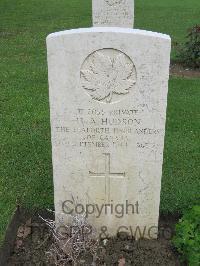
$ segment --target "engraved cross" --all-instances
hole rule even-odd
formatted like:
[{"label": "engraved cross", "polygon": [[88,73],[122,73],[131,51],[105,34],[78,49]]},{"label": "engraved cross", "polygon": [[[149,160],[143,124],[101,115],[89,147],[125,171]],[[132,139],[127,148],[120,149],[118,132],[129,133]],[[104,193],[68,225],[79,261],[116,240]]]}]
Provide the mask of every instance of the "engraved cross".
[{"label": "engraved cross", "polygon": [[126,174],[125,172],[123,173],[112,173],[110,167],[110,153],[104,153],[105,157],[105,171],[102,173],[96,173],[89,171],[90,176],[93,177],[104,177],[105,179],[105,196],[107,200],[108,204],[110,201],[110,179],[113,178],[118,178],[122,179],[125,178]]}]

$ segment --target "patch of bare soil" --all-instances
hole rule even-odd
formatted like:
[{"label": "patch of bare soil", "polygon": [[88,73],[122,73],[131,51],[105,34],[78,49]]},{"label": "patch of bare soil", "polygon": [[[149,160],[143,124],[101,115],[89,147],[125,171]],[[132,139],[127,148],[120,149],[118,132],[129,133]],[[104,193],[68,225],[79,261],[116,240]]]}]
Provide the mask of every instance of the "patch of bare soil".
[{"label": "patch of bare soil", "polygon": [[[95,264],[91,255],[87,254],[82,255],[77,265],[83,265],[87,266],[91,265],[104,266],[113,266],[111,265],[124,266],[134,265],[141,266],[172,266],[185,265],[182,263],[180,264],[179,258],[170,241],[173,233],[174,224],[178,221],[166,216],[160,223],[160,227],[164,228],[165,233],[160,235],[158,240],[145,240],[143,239],[136,241],[131,237],[124,233],[122,233],[115,237],[101,241]],[[14,250],[12,256],[10,257],[7,265],[11,266],[15,265],[20,266],[44,265],[53,266],[54,264],[47,261],[47,257],[46,253],[49,249],[53,240],[51,233],[49,229],[42,219],[40,219],[38,215],[34,215],[18,228],[18,232],[16,238]],[[66,266],[73,264],[61,264]]]},{"label": "patch of bare soil", "polygon": [[170,75],[179,77],[188,78],[200,78],[200,69],[192,69],[188,67],[183,66],[182,64],[176,63],[172,63],[170,67]]}]

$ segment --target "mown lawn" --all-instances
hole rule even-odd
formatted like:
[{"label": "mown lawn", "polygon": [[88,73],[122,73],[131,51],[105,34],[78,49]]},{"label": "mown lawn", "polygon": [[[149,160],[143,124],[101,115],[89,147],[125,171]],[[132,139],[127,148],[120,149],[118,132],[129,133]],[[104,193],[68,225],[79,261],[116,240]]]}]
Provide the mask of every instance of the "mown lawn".
[{"label": "mown lawn", "polygon": [[198,202],[200,203],[200,166],[199,162],[200,158],[200,108],[199,110],[200,102],[200,79],[188,79],[172,78],[169,83],[168,105],[166,135],[165,145],[164,162],[161,199],[161,212],[181,212],[190,206]]},{"label": "mown lawn", "polygon": [[[17,203],[30,208],[45,208],[53,206],[53,193],[51,155],[48,94],[46,55],[45,38],[49,33],[65,29],[91,26],[91,0],[41,0],[0,0],[0,130],[1,141],[0,148],[1,159],[0,168],[0,239],[2,239],[5,229]],[[181,211],[193,204],[200,190],[198,152],[200,141],[198,136],[199,122],[200,121],[198,112],[200,92],[200,80],[178,79],[172,78],[170,82],[164,168],[161,203],[161,211],[166,212]],[[173,41],[182,41],[187,28],[199,22],[200,0],[162,0],[136,1],[136,16],[135,23],[136,27],[171,34]]]}]

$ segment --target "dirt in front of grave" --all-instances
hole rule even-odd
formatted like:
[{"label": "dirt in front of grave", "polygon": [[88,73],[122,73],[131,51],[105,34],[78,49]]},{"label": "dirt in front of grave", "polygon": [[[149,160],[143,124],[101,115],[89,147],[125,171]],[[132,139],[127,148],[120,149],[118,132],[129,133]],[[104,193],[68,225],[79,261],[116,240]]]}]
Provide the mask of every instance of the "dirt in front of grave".
[{"label": "dirt in front of grave", "polygon": [[193,69],[189,67],[187,67],[182,64],[173,62],[170,67],[170,75],[173,76],[185,78],[200,78],[200,69]]},{"label": "dirt in front of grave", "polygon": [[[168,217],[167,220],[162,220],[160,224],[164,230],[161,237],[157,240],[146,240],[142,239],[137,241],[123,233],[113,238],[101,240],[96,261],[97,262],[92,264],[93,260],[92,256],[88,254],[84,254],[78,261],[77,265],[83,265],[90,266],[88,265],[111,266],[111,265],[124,266],[134,265],[141,266],[154,266],[158,265],[160,266],[185,265],[179,261],[179,257],[172,245],[169,239],[172,235],[174,228],[175,221],[169,221]],[[49,251],[53,241],[52,235],[46,224],[36,215],[32,216],[27,222],[19,227],[12,256],[9,259],[8,265],[26,266],[37,265],[37,266],[42,265],[56,265],[47,261],[47,256],[46,252]],[[61,265],[73,265],[69,263]]]}]

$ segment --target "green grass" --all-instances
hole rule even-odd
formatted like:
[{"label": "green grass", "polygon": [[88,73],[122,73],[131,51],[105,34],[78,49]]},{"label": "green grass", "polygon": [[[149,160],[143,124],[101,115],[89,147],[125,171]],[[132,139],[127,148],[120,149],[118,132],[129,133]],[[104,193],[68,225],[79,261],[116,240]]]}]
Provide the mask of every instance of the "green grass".
[{"label": "green grass", "polygon": [[200,166],[199,162],[200,156],[200,140],[199,136],[200,122],[200,114],[199,110],[200,96],[200,79],[193,80],[188,79],[172,78],[169,83],[167,121],[164,159],[164,163],[161,198],[161,212],[182,212],[187,208],[198,202],[200,203]]},{"label": "green grass", "polygon": [[169,34],[172,39],[172,56],[174,60],[175,52],[174,47],[177,42],[181,43],[185,41],[185,37],[187,34],[187,29],[197,24],[200,24],[200,0],[139,0],[135,0],[136,7],[135,16],[135,27],[137,28],[146,29],[151,31],[155,31]]},{"label": "green grass", "polygon": [[[0,172],[0,239],[2,239],[6,226],[17,203],[30,208],[45,208],[53,205],[53,194],[51,154],[48,94],[46,52],[45,38],[49,33],[65,29],[91,26],[91,0],[58,0],[0,0],[0,122],[1,126],[0,135],[1,140],[0,151],[1,155]],[[200,188],[198,172],[198,155],[199,141],[197,133],[199,117],[197,117],[197,111],[200,94],[199,90],[200,80],[190,80],[172,79],[170,82],[167,131],[165,153],[164,173],[162,191],[161,210],[173,212],[178,210],[180,211],[192,204]],[[159,0],[143,1],[136,1],[136,16],[135,23],[136,27],[171,34],[174,41],[183,41],[186,29],[198,22],[200,7],[200,0],[167,0]]]}]

